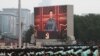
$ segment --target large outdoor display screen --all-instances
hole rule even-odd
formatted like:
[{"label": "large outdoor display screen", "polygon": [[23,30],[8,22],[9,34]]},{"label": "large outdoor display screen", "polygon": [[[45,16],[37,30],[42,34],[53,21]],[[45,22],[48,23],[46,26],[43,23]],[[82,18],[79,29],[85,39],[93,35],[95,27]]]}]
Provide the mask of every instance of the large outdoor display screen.
[{"label": "large outdoor display screen", "polygon": [[67,26],[66,27],[67,23],[67,6],[66,5],[63,5],[59,6],[50,6],[36,7],[34,9],[34,20],[37,32],[37,39],[62,39],[62,36],[61,35],[63,29],[65,31],[68,32],[65,30]]}]

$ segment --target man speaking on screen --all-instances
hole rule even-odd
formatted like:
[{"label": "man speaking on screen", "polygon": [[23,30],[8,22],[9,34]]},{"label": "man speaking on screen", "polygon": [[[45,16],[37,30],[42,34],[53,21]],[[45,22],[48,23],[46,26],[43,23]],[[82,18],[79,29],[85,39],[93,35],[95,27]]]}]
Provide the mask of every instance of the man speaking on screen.
[{"label": "man speaking on screen", "polygon": [[45,27],[45,31],[57,31],[57,26],[56,21],[53,16],[53,11],[51,9],[49,12],[49,17],[50,17],[47,21]]}]

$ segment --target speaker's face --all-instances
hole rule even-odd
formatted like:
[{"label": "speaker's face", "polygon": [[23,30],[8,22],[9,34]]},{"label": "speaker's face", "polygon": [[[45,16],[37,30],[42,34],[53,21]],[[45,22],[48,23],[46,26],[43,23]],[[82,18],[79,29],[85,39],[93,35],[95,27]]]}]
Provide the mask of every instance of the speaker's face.
[{"label": "speaker's face", "polygon": [[49,14],[50,18],[53,18],[53,11],[50,11]]}]

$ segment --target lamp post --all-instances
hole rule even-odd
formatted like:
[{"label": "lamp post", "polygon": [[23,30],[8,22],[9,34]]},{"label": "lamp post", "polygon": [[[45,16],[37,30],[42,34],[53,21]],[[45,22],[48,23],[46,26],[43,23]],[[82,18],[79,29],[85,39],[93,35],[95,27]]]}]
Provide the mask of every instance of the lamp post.
[{"label": "lamp post", "polygon": [[19,37],[19,48],[21,48],[22,44],[22,38],[21,25],[21,0],[18,0],[18,15],[19,27],[19,35],[18,33]]}]

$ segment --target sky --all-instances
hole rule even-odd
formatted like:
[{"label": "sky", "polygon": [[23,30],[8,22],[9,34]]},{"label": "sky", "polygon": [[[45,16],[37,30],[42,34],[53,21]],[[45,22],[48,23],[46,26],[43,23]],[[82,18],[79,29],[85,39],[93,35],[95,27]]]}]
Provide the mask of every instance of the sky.
[{"label": "sky", "polygon": [[[33,12],[33,8],[39,6],[52,5],[63,5],[61,4],[73,5],[74,7],[74,14],[82,15],[85,14],[91,13],[100,14],[100,0],[21,0],[21,8],[25,8],[31,10],[31,12]],[[18,8],[18,0],[0,0],[0,10],[1,12],[3,8]]]}]

